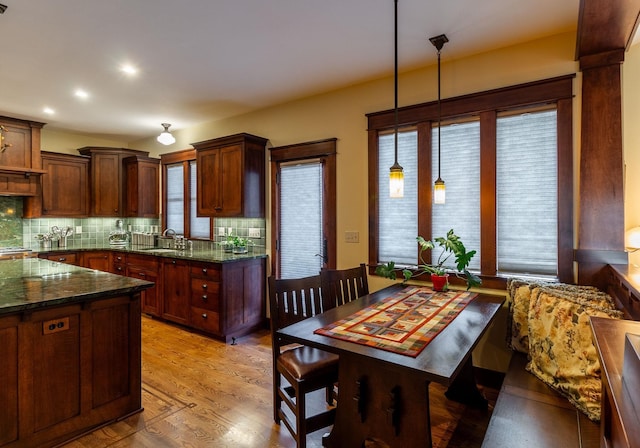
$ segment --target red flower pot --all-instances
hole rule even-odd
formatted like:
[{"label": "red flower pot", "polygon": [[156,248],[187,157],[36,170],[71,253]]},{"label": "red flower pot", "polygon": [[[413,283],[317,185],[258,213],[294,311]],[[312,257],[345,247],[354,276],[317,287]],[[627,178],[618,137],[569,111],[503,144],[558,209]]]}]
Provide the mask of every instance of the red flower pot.
[{"label": "red flower pot", "polygon": [[448,283],[448,274],[443,275],[431,274],[431,280],[433,285],[433,289],[436,291],[444,291],[447,289]]}]

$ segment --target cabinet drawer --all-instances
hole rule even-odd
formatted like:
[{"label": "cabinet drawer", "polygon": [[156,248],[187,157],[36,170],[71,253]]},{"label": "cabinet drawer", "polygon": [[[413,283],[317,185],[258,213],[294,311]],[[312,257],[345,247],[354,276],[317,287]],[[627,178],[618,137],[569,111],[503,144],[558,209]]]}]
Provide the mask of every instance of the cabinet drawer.
[{"label": "cabinet drawer", "polygon": [[119,275],[126,275],[126,271],[124,263],[114,263],[112,272]]},{"label": "cabinet drawer", "polygon": [[206,279],[214,281],[220,281],[220,270],[218,267],[211,265],[204,265],[192,264],[190,268],[190,272],[192,277],[198,277],[196,278]]},{"label": "cabinet drawer", "polygon": [[118,264],[122,264],[126,263],[126,254],[114,254],[116,253],[112,254],[113,258],[113,263],[115,264],[120,263]]},{"label": "cabinet drawer", "polygon": [[139,255],[133,254],[128,254],[127,259],[127,267],[136,266],[141,267],[148,271],[158,272],[158,268],[159,264],[158,258],[154,256]]},{"label": "cabinet drawer", "polygon": [[195,307],[191,307],[191,325],[196,328],[209,332],[218,333],[220,329],[219,320],[219,313],[207,309]]},{"label": "cabinet drawer", "polygon": [[60,253],[56,254],[49,254],[44,257],[51,261],[70,264],[78,264],[78,257],[76,253]]},{"label": "cabinet drawer", "polygon": [[219,310],[220,283],[201,279],[197,279],[191,278],[191,305],[217,311]]}]

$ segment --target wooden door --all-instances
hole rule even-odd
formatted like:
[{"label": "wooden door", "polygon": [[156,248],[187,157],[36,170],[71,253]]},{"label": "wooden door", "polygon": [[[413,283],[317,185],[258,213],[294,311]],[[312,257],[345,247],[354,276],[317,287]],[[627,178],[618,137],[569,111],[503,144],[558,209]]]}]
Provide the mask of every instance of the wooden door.
[{"label": "wooden door", "polygon": [[18,439],[18,374],[19,370],[18,363],[18,324],[21,319],[17,316],[10,316],[0,319],[0,351],[0,358],[3,366],[0,370],[0,402],[0,434],[0,447]]},{"label": "wooden door", "polygon": [[163,261],[162,272],[162,292],[163,302],[162,317],[169,320],[182,324],[187,325],[189,320],[190,308],[190,276],[189,267],[186,261],[175,259]]},{"label": "wooden door", "polygon": [[75,217],[88,217],[89,209],[89,157],[42,152],[43,169],[47,171],[42,177],[42,216]]},{"label": "wooden door", "polygon": [[108,251],[91,251],[82,253],[82,266],[91,269],[107,272],[111,272],[110,255]]}]

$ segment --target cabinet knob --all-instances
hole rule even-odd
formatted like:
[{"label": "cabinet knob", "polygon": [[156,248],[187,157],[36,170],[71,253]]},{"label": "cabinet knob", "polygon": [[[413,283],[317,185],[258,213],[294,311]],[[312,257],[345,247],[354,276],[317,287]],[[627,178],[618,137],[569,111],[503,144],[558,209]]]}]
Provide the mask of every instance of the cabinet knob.
[{"label": "cabinet knob", "polygon": [[202,272],[203,274],[207,274],[207,268],[202,268]]},{"label": "cabinet knob", "polygon": [[203,283],[202,288],[206,290],[208,286],[206,285],[208,284],[204,284]]},{"label": "cabinet knob", "polygon": [[202,300],[206,302],[208,300],[208,296],[205,294],[206,295],[202,295]]},{"label": "cabinet knob", "polygon": [[138,274],[142,277],[145,277],[146,275],[146,273],[142,272]]},{"label": "cabinet knob", "polygon": [[203,313],[202,316],[202,318],[207,319],[207,317],[208,317],[206,313]]}]

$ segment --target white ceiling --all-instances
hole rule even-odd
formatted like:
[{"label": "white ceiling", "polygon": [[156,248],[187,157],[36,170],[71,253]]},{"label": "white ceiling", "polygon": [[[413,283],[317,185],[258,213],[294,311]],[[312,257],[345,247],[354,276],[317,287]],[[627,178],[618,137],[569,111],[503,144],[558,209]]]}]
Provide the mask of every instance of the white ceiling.
[{"label": "white ceiling", "polygon": [[[125,142],[159,134],[162,122],[169,122],[175,130],[393,74],[393,0],[0,0],[9,7],[0,19],[0,114],[49,123],[46,128],[91,134]],[[401,71],[435,63],[436,52],[428,38],[445,32],[450,41],[442,51],[443,61],[576,29],[580,0],[399,0],[399,63]],[[140,72],[129,79],[118,70],[123,63],[134,64]],[[90,98],[82,101],[72,95],[77,87],[90,92]],[[57,112],[50,116],[42,111],[46,105]]]}]

